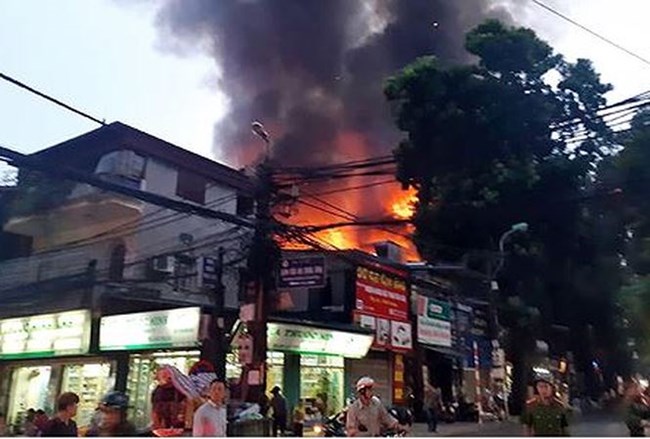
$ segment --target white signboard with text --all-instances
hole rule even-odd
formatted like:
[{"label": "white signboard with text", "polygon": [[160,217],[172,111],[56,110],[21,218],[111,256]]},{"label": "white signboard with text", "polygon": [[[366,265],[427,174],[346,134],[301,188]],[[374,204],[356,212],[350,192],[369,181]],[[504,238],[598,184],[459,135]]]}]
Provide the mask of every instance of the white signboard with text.
[{"label": "white signboard with text", "polygon": [[268,323],[267,336],[268,350],[286,351],[307,354],[325,354],[341,356],[348,358],[363,358],[367,353],[373,341],[373,335],[310,327],[292,324],[276,323]]},{"label": "white signboard with text", "polygon": [[84,354],[89,351],[91,320],[90,310],[76,310],[71,311],[0,320],[0,360],[27,358],[36,358],[69,355]]},{"label": "white signboard with text", "polygon": [[104,351],[121,350],[135,350],[186,347],[193,347],[199,345],[200,307],[185,308],[102,317],[100,325],[100,350]]}]

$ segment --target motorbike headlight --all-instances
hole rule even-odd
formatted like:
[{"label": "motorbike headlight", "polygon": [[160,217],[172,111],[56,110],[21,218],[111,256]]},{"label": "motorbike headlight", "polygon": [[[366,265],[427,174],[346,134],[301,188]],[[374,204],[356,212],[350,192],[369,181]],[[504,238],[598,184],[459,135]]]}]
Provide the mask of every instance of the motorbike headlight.
[{"label": "motorbike headlight", "polygon": [[314,426],[314,433],[318,435],[322,433],[323,429],[322,430],[322,426],[317,424],[317,425]]}]

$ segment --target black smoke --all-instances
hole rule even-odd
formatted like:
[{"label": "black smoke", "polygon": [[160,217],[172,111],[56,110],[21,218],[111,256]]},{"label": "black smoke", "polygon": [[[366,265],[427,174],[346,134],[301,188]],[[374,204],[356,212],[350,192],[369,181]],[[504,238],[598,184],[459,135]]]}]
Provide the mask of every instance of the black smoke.
[{"label": "black smoke", "polygon": [[389,152],[397,138],[382,91],[382,84],[387,77],[419,56],[435,55],[447,63],[469,62],[470,58],[463,48],[464,32],[489,16],[499,15],[504,19],[504,11],[493,11],[488,0],[169,0],[159,13],[158,23],[163,41],[171,45],[194,46],[209,50],[220,70],[219,88],[231,99],[229,113],[215,128],[215,144],[230,161],[241,159],[240,149],[252,144],[250,121],[260,119],[275,136],[275,155],[294,164],[301,164],[331,161],[337,147],[335,141],[342,132],[355,132],[367,140],[376,156]]}]

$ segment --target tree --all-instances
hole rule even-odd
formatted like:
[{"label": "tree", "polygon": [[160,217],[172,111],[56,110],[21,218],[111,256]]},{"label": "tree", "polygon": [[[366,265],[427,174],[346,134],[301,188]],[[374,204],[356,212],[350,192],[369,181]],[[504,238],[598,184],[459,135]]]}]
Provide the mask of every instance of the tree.
[{"label": "tree", "polygon": [[[593,347],[578,338],[569,348],[575,352],[580,368],[587,373],[597,351],[611,352],[614,345],[600,346],[598,336],[610,333],[613,296],[620,282],[618,252],[621,246],[618,223],[607,216],[595,198],[590,198],[596,189],[598,165],[614,151],[614,136],[596,111],[605,104],[604,94],[612,87],[601,82],[590,61],[582,59],[570,64],[530,29],[508,27],[492,19],[470,31],[466,38],[466,49],[479,58],[476,65],[443,67],[433,56],[419,59],[388,80],[385,87],[385,95],[393,110],[397,127],[407,135],[395,150],[398,166],[397,178],[405,185],[416,187],[418,194],[415,241],[421,254],[430,261],[476,261],[473,255],[496,249],[499,238],[512,224],[525,221],[531,226],[529,236],[513,239],[509,251],[512,255],[498,279],[505,297],[517,298],[540,311],[545,336],[549,336],[552,325],[565,325],[577,334],[593,326]],[[518,341],[520,345],[533,346],[530,325],[519,317],[510,319],[510,327],[519,327],[529,339]],[[516,367],[526,367],[529,350],[514,358]],[[525,374],[520,374],[519,391],[523,392]],[[559,78],[551,84],[549,74]],[[607,235],[613,239],[597,241]]]}]

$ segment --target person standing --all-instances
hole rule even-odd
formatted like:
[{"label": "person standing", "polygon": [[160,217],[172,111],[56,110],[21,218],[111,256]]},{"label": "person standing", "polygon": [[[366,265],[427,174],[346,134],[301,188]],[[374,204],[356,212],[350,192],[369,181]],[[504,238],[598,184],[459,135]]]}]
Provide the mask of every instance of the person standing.
[{"label": "person standing", "polygon": [[227,411],[225,405],[226,389],[224,381],[217,379],[210,384],[208,401],[199,407],[194,414],[192,436],[197,437],[225,437],[227,434]]},{"label": "person standing", "polygon": [[644,437],[645,435],[644,421],[650,419],[650,407],[641,387],[637,382],[633,382],[628,385],[626,396],[626,417],[625,422],[631,437]]},{"label": "person standing", "polygon": [[71,392],[67,392],[60,395],[57,400],[57,414],[45,424],[40,436],[47,437],[76,437],[78,434],[77,425],[73,419],[77,413],[77,408],[80,400],[77,394]]},{"label": "person standing", "polygon": [[99,418],[98,423],[90,429],[87,435],[89,437],[99,436],[100,437],[116,437],[133,436],[136,432],[135,426],[127,420],[128,400],[128,396],[122,392],[118,391],[112,391],[104,396],[99,406]]},{"label": "person standing", "polygon": [[534,384],[537,396],[527,402],[522,419],[526,436],[568,436],[568,415],[567,408],[554,394],[553,376],[549,373],[540,373],[535,376]]},{"label": "person standing", "polygon": [[440,393],[431,385],[427,383],[425,386],[424,402],[424,406],[427,418],[428,427],[428,431],[433,433],[437,432],[438,419],[438,415],[440,410],[441,403],[440,398]]},{"label": "person standing", "polygon": [[275,386],[271,392],[273,396],[271,399],[270,404],[273,411],[273,427],[272,425],[273,436],[277,437],[279,432],[284,435],[287,424],[288,411],[286,400],[282,394],[279,386]]}]

